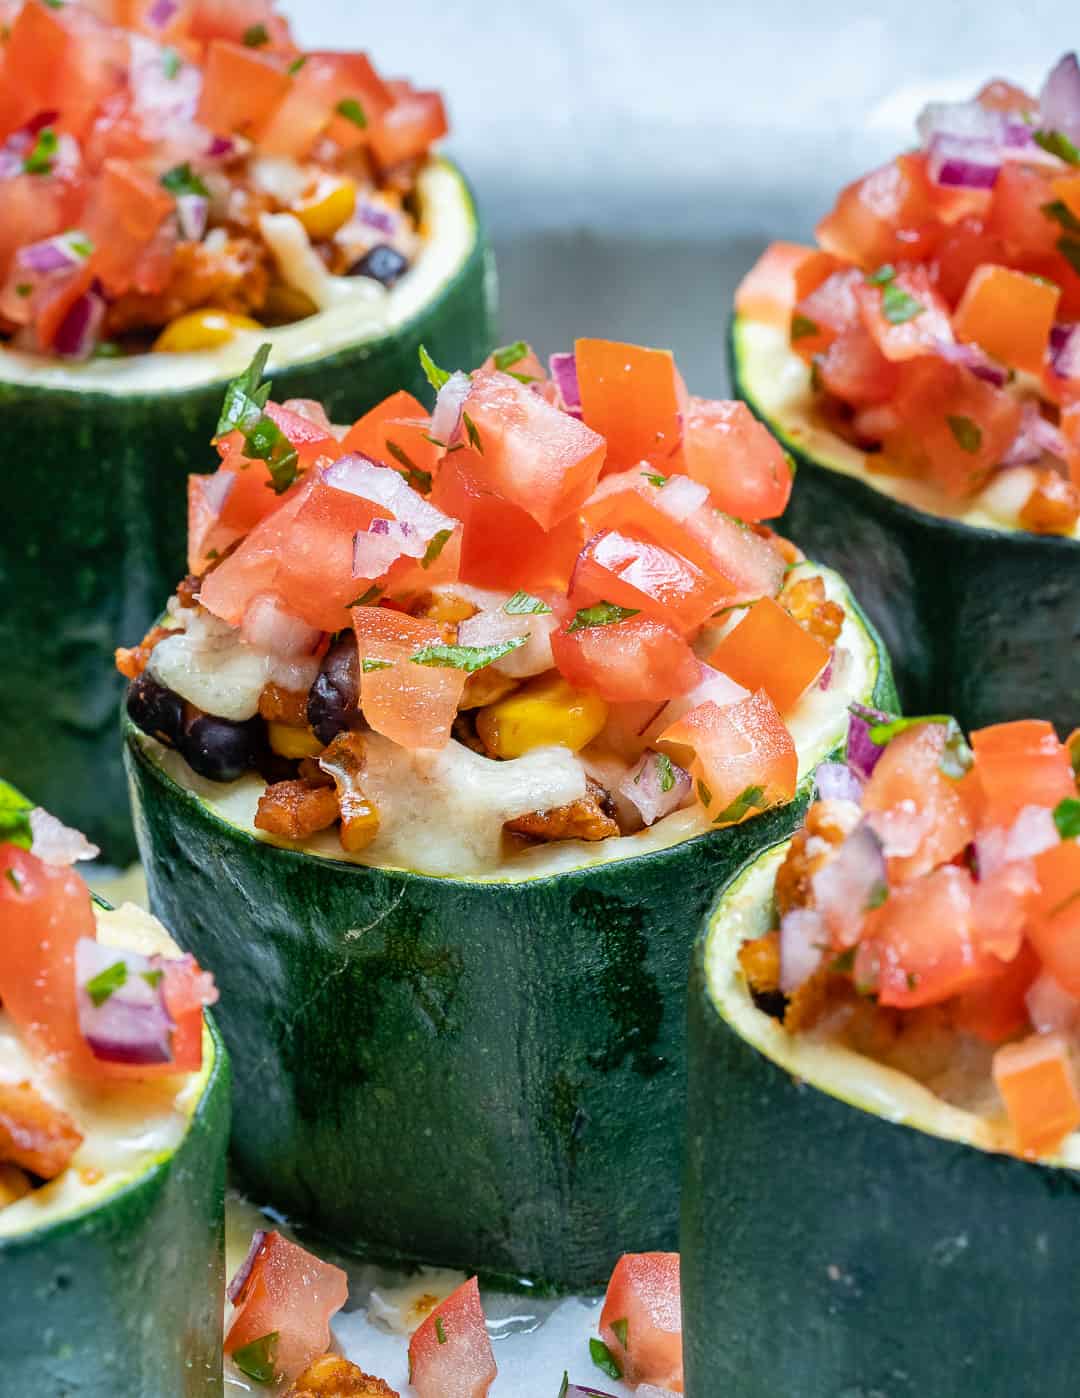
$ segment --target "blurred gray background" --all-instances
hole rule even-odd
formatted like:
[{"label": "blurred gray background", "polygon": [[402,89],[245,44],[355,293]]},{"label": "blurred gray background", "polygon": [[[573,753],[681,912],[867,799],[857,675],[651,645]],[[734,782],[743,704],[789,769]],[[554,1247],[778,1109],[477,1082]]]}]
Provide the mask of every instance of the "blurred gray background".
[{"label": "blurred gray background", "polygon": [[1035,87],[1060,53],[1080,45],[1080,7],[1064,2],[888,0],[872,8],[826,0],[706,5],[688,0],[544,0],[529,5],[458,0],[397,0],[377,5],[338,0],[285,0],[300,42],[310,46],[367,48],[383,73],[443,89],[454,125],[449,148],[469,173],[495,242],[501,272],[504,339],[528,338],[544,353],[567,346],[576,334],[606,335],[674,348],[692,391],[718,396],[726,383],[722,331],[734,286],[764,244],[775,237],[806,238],[841,186],[912,141],[914,116],[927,99],[968,97],[992,74]]}]

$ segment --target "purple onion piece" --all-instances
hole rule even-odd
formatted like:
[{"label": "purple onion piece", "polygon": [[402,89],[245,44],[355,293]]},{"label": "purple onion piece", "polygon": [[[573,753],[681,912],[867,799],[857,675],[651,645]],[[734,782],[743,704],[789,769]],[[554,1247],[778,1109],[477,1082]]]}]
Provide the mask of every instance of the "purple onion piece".
[{"label": "purple onion piece", "polygon": [[638,811],[645,825],[649,826],[679,808],[690,794],[692,784],[690,774],[662,754],[648,750],[619,784],[618,790]]},{"label": "purple onion piece", "polygon": [[869,779],[884,750],[870,739],[870,731],[873,726],[890,721],[893,716],[860,704],[852,704],[850,708],[845,754],[846,763],[863,779]]},{"label": "purple onion piece", "polygon": [[1049,356],[1052,370],[1057,376],[1068,379],[1080,377],[1080,324],[1057,323],[1051,329]]},{"label": "purple onion piece", "polygon": [[471,381],[467,373],[456,370],[439,391],[431,419],[431,436],[447,447],[454,447],[461,438],[462,418],[465,401],[471,389]]},{"label": "purple onion piece", "polygon": [[978,346],[968,343],[958,343],[940,339],[935,342],[935,351],[937,355],[948,362],[968,370],[976,377],[997,387],[1002,387],[1008,382],[1008,371],[989,356]]},{"label": "purple onion piece", "polygon": [[553,353],[549,358],[549,373],[558,390],[564,408],[569,414],[581,418],[582,408],[575,354],[571,352]]},{"label": "purple onion piece", "polygon": [[267,1236],[267,1230],[261,1229],[255,1229],[247,1255],[235,1274],[228,1284],[226,1294],[228,1301],[232,1304],[236,1304],[244,1289],[250,1277],[252,1269]]},{"label": "purple onion piece", "polygon": [[1080,67],[1075,53],[1068,53],[1062,57],[1049,74],[1041,91],[1039,101],[1040,124],[1043,129],[1062,133],[1074,143],[1080,142]]},{"label": "purple onion piece", "polygon": [[210,141],[206,153],[209,158],[216,159],[222,159],[230,157],[237,152],[237,143],[233,138],[221,136],[213,136]]},{"label": "purple onion piece", "polygon": [[365,200],[360,202],[357,208],[355,217],[361,223],[389,237],[393,237],[398,231],[398,223],[394,216],[386,209]]},{"label": "purple onion piece", "polygon": [[206,231],[209,213],[209,201],[205,196],[197,194],[180,194],[177,199],[177,216],[182,237],[193,242],[201,241]]},{"label": "purple onion piece", "polygon": [[815,780],[819,796],[824,800],[844,800],[861,804],[865,784],[862,778],[850,767],[845,763],[835,762],[822,762],[815,771]]},{"label": "purple onion piece", "polygon": [[[158,959],[106,945],[89,938],[82,938],[76,943],[75,970],[79,1027],[94,1056],[102,1061],[138,1066],[167,1064],[172,1061],[171,1035],[175,1026],[165,1004],[163,979]],[[112,988],[97,1004],[87,986],[98,984],[103,975]],[[123,971],[111,976],[122,965]]]},{"label": "purple onion piece", "polygon": [[72,248],[68,239],[61,235],[21,247],[16,255],[16,262],[19,266],[39,275],[46,276],[53,273],[72,270],[84,261],[84,257]]},{"label": "purple onion piece", "polygon": [[881,840],[864,818],[846,838],[832,857],[816,871],[811,880],[815,906],[832,941],[849,948],[858,941],[865,913],[877,905],[888,890],[886,863]]},{"label": "purple onion piece", "polygon": [[178,0],[155,0],[146,13],[146,18],[149,24],[160,31],[164,29],[174,17],[180,8]]},{"label": "purple onion piece", "polygon": [[97,341],[106,310],[105,303],[101,296],[92,291],[86,293],[72,305],[56,333],[53,347],[59,355],[74,360],[83,360],[89,357]]},{"label": "purple onion piece", "polygon": [[928,172],[932,181],[942,187],[987,190],[993,187],[1000,173],[1001,163],[998,146],[987,141],[967,139],[938,133],[930,139],[928,150]]}]

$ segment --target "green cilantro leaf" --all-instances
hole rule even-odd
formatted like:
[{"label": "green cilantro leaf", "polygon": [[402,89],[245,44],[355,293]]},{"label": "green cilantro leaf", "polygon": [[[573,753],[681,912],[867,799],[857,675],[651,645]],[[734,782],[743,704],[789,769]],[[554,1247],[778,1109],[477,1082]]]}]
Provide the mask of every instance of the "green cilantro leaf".
[{"label": "green cilantro leaf", "polygon": [[835,957],[829,964],[829,972],[836,974],[849,974],[854,970],[855,947],[850,947]]},{"label": "green cilantro leaf", "polygon": [[93,904],[106,911],[114,911],[116,906],[98,892],[90,889],[90,897]]},{"label": "green cilantro leaf", "polygon": [[1073,738],[1069,748],[1070,758],[1073,771],[1080,783],[1080,733]]},{"label": "green cilantro leaf", "polygon": [[567,627],[568,633],[583,629],[620,623],[639,614],[639,609],[629,609],[606,601],[602,601],[592,606],[578,611]]},{"label": "green cilantro leaf", "polygon": [[1041,211],[1048,219],[1057,222],[1066,232],[1080,233],[1080,221],[1072,212],[1063,200],[1058,199],[1039,206]]},{"label": "green cilantro leaf", "polygon": [[30,821],[30,813],[33,808],[32,803],[8,782],[0,778],[0,843],[9,843],[29,850],[33,842]]},{"label": "green cilantro leaf", "polygon": [[450,373],[437,366],[431,357],[425,346],[421,343],[418,353],[420,362],[429,383],[437,393],[451,377]]},{"label": "green cilantro leaf", "polygon": [[411,663],[432,667],[457,669],[473,673],[489,665],[525,644],[527,637],[519,636],[482,646],[470,646],[433,642],[423,647],[411,657]]},{"label": "green cilantro leaf", "polygon": [[269,342],[260,346],[246,370],[228,384],[216,431],[218,438],[235,429],[249,429],[261,417],[271,390],[271,383],[260,384],[271,350]]},{"label": "green cilantro leaf", "polygon": [[395,461],[402,467],[408,483],[421,493],[426,494],[430,493],[433,483],[433,479],[430,473],[419,468],[415,464],[400,445],[390,439],[386,439],[386,448]]},{"label": "green cilantro leaf", "polygon": [[589,1339],[589,1350],[593,1364],[609,1377],[617,1380],[622,1377],[622,1371],[619,1365],[604,1342],[596,1337]]},{"label": "green cilantro leaf", "polygon": [[656,765],[661,791],[665,793],[670,792],[676,784],[674,765],[666,754],[658,752],[656,756]]},{"label": "green cilantro leaf", "polygon": [[162,65],[165,77],[170,80],[176,79],[182,69],[182,57],[175,48],[167,47],[162,52]]},{"label": "green cilantro leaf", "polygon": [[87,981],[84,988],[96,1008],[100,1008],[110,997],[126,983],[128,971],[126,963],[122,960],[118,960]]},{"label": "green cilantro leaf", "polygon": [[564,1371],[564,1373],[558,1396],[558,1398],[566,1398],[569,1385],[568,1371]]},{"label": "green cilantro leaf", "polygon": [[1074,143],[1062,132],[1037,130],[1032,133],[1032,138],[1039,147],[1069,164],[1074,165],[1080,165],[1080,151]]},{"label": "green cilantro leaf", "polygon": [[1060,835],[1063,840],[1075,839],[1080,838],[1080,799],[1068,797],[1062,800],[1055,808],[1053,814],[1055,824]]},{"label": "green cilantro leaf", "polygon": [[432,538],[428,545],[421,562],[421,567],[427,570],[439,558],[447,542],[453,533],[453,529],[446,529],[437,532]]},{"label": "green cilantro leaf", "polygon": [[392,667],[392,662],[371,658],[364,658],[361,662],[361,667],[362,673],[370,673],[387,669]]},{"label": "green cilantro leaf", "polygon": [[713,824],[723,823],[728,824],[735,823],[743,819],[753,810],[761,807],[765,789],[759,785],[746,787],[722,812],[713,818]]},{"label": "green cilantro leaf", "polygon": [[28,174],[51,174],[53,160],[57,153],[59,142],[56,132],[51,127],[47,126],[40,130],[34,145],[23,161],[23,169]]},{"label": "green cilantro leaf", "polygon": [[74,230],[67,235],[66,242],[71,251],[83,259],[90,257],[94,250],[94,244],[85,234],[78,230]]},{"label": "green cilantro leaf", "polygon": [[33,286],[29,283],[16,283],[15,290],[17,295],[22,298],[29,297],[33,291]]},{"label": "green cilantro leaf", "polygon": [[289,76],[294,76],[301,71],[307,61],[307,55],[300,55],[289,64],[286,71]]},{"label": "green cilantro leaf", "polygon": [[527,592],[520,590],[512,595],[503,606],[503,611],[510,615],[529,615],[550,614],[553,609],[541,599]]},{"label": "green cilantro leaf", "polygon": [[948,725],[955,722],[951,715],[932,715],[890,718],[885,722],[871,723],[868,736],[876,746],[885,746],[894,738],[913,727],[929,723]]},{"label": "green cilantro leaf", "polygon": [[611,1327],[612,1331],[623,1348],[626,1349],[628,1345],[628,1319],[625,1318],[612,1322]]},{"label": "green cilantro leaf", "polygon": [[368,124],[363,108],[357,99],[349,97],[343,99],[338,102],[335,109],[338,114],[360,129],[365,129]]},{"label": "green cilantro leaf", "polygon": [[866,280],[869,285],[880,286],[885,286],[892,282],[896,274],[895,268],[890,264],[884,264],[871,274],[868,274]]},{"label": "green cilantro leaf", "polygon": [[270,36],[265,24],[257,23],[246,29],[243,34],[242,41],[245,46],[253,48],[261,47],[269,43]]},{"label": "green cilantro leaf", "polygon": [[285,492],[295,481],[299,473],[299,459],[297,451],[281,428],[265,413],[244,435],[244,455],[251,459],[263,460],[267,465],[271,476],[270,486],[278,496]]},{"label": "green cilantro leaf", "polygon": [[280,1332],[271,1332],[232,1352],[232,1359],[237,1368],[248,1377],[261,1384],[271,1384],[276,1378],[276,1356]]},{"label": "green cilantro leaf", "polygon": [[1080,272],[1080,238],[1065,235],[1058,240],[1057,248],[1071,265],[1074,271]]},{"label": "green cilantro leaf", "polygon": [[887,900],[889,896],[889,887],[887,881],[883,880],[875,885],[869,895],[865,906],[867,910],[874,910],[881,907]]},{"label": "green cilantro leaf", "polygon": [[6,871],[6,876],[8,880],[18,893],[22,891],[22,880],[18,873],[13,867],[9,867]]},{"label": "green cilantro leaf", "polygon": [[890,283],[883,288],[882,297],[882,312],[886,320],[895,325],[903,324],[921,315],[926,309],[924,305],[894,283]]},{"label": "green cilantro leaf", "polygon": [[668,478],[662,474],[642,471],[641,474],[650,484],[657,488],[662,488],[667,482]]},{"label": "green cilantro leaf", "polygon": [[156,989],[160,984],[164,977],[164,971],[160,969],[154,969],[152,970],[140,973],[142,978],[152,989]]},{"label": "green cilantro leaf", "polygon": [[501,371],[506,371],[526,357],[528,353],[528,344],[520,340],[496,349],[493,353],[493,360],[495,368]]},{"label": "green cilantro leaf", "polygon": [[946,729],[946,739],[938,766],[943,774],[955,780],[963,776],[971,767],[973,760],[972,752],[955,718],[948,715],[929,715],[892,719],[885,723],[875,723],[870,726],[868,737],[878,746],[885,746],[895,737],[913,727],[928,723],[944,725]]},{"label": "green cilantro leaf", "polygon": [[159,183],[169,192],[178,197],[182,195],[196,195],[202,197],[209,197],[209,191],[200,177],[194,172],[187,161],[170,169],[160,176]]},{"label": "green cilantro leaf", "polygon": [[435,1315],[435,1329],[437,1340],[440,1346],[447,1343],[447,1338],[442,1315]]},{"label": "green cilantro leaf", "polygon": [[707,807],[712,803],[713,798],[711,790],[702,778],[697,780],[697,793],[702,804]]},{"label": "green cilantro leaf", "polygon": [[478,454],[483,455],[484,450],[481,438],[474,422],[468,413],[463,411],[462,416],[462,422],[465,428],[469,444]]},{"label": "green cilantro leaf", "polygon": [[792,318],[790,329],[790,340],[794,342],[820,333],[820,328],[817,323],[810,318],[800,313],[795,313]]},{"label": "green cilantro leaf", "polygon": [[350,608],[354,607],[374,605],[382,595],[382,589],[376,585],[373,584],[365,593],[349,604]]},{"label": "green cilantro leaf", "polygon": [[947,415],[946,421],[952,435],[961,449],[968,453],[975,454],[980,450],[983,438],[982,430],[971,418],[960,415]]}]

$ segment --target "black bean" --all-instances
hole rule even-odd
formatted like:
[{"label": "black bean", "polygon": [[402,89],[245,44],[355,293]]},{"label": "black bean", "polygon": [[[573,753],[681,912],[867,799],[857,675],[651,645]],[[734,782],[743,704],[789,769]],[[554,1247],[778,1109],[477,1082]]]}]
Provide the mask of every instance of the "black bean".
[{"label": "black bean", "polygon": [[209,714],[202,714],[189,724],[178,745],[190,768],[211,782],[227,782],[236,780],[254,765],[262,747],[263,723],[257,719],[241,722],[232,721]]},{"label": "black bean", "polygon": [[344,634],[330,647],[323,660],[320,672],[309,692],[307,707],[307,720],[321,743],[328,746],[339,733],[355,725],[359,718],[359,703],[360,675],[356,637],[351,631]]},{"label": "black bean", "polygon": [[373,278],[388,288],[392,287],[408,269],[409,264],[407,258],[395,248],[386,244],[377,244],[349,269],[349,276],[363,276]]},{"label": "black bean", "polygon": [[183,724],[183,702],[181,697],[156,681],[148,672],[144,672],[131,683],[127,692],[126,705],[128,716],[142,731],[169,745],[175,745],[180,737]]}]

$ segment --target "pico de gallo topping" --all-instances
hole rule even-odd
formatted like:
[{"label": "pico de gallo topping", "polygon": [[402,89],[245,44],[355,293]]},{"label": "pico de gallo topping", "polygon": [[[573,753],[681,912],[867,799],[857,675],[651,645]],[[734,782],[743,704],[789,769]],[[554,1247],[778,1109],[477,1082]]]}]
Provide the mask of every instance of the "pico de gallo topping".
[{"label": "pico de gallo topping", "polygon": [[777,328],[809,368],[814,406],[824,424],[866,453],[869,470],[923,481],[953,506],[974,501],[1005,523],[1034,532],[1074,536],[1080,516],[1080,64],[1069,53],[1051,71],[1037,97],[1001,80],[990,81],[970,103],[930,103],[918,118],[919,145],[849,185],[817,227],[817,247],[774,243],[744,280],[735,298],[739,315]]},{"label": "pico de gallo topping", "polygon": [[1030,1158],[1052,1154],[1080,1124],[1080,1099],[1075,1076],[1080,1027],[1080,729],[1063,743],[1048,723],[1027,719],[975,730],[968,741],[946,715],[907,719],[860,709],[851,718],[846,761],[817,769],[818,798],[777,873],[775,929],[740,948],[741,968],[759,1007],[779,1018],[791,1033],[829,1037],[914,1077],[952,1103],[977,1111],[990,1124],[992,1143]]},{"label": "pico de gallo topping", "polygon": [[78,1116],[92,1090],[123,1094],[123,1082],[140,1084],[198,1072],[203,1064],[203,1009],[218,997],[212,980],[190,957],[141,950],[126,941],[121,920],[110,937],[111,913],[98,913],[86,884],[73,867],[76,861],[97,856],[95,847],[0,780],[0,1117],[0,1211],[73,1170],[91,1187],[103,1174],[92,1149],[82,1150],[93,1127]]},{"label": "pico de gallo topping", "polygon": [[215,349],[244,331],[301,320],[349,293],[377,299],[407,272],[423,244],[413,199],[418,169],[448,127],[440,94],[379,76],[366,53],[303,50],[270,0],[4,0],[0,16],[0,345],[72,359],[146,351],[186,352]]},{"label": "pico de gallo topping", "polygon": [[316,402],[274,403],[261,379],[264,351],[228,391],[215,444],[222,462],[214,475],[189,478],[189,569],[161,625],[116,660],[129,685],[128,712],[137,727],[179,753],[198,778],[225,784],[255,772],[266,783],[253,824],[271,837],[300,842],[336,827],[342,849],[377,856],[435,801],[453,829],[483,806],[489,822],[471,841],[475,860],[558,840],[598,841],[639,832],[678,811],[697,811],[696,832],[739,822],[794,796],[799,759],[787,722],[808,693],[836,685],[851,657],[841,642],[846,613],[794,547],[761,522],[785,506],[792,477],[783,451],[742,405],[691,398],[669,352],[584,339],[545,369],[524,342],[501,348],[475,373],[447,372],[421,354],[438,395],[433,413],[399,391],[349,427],[335,427]]}]

